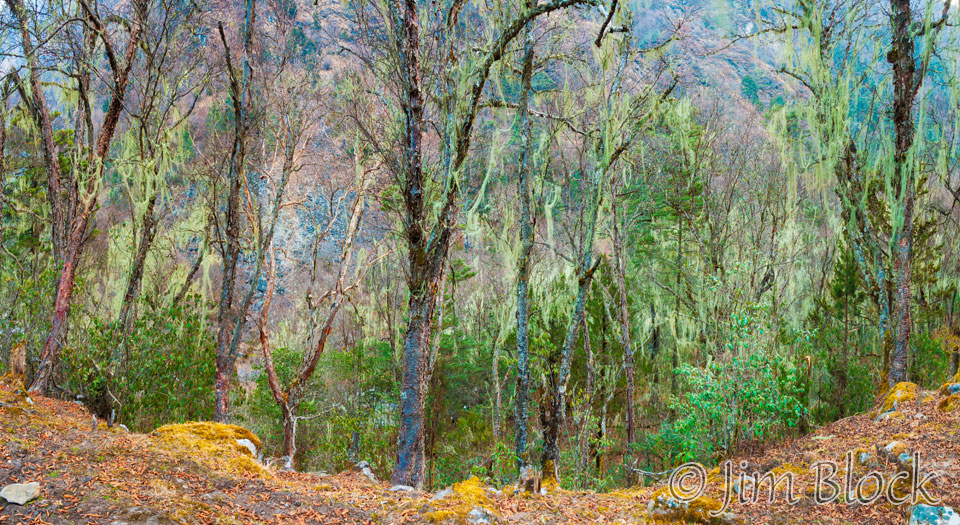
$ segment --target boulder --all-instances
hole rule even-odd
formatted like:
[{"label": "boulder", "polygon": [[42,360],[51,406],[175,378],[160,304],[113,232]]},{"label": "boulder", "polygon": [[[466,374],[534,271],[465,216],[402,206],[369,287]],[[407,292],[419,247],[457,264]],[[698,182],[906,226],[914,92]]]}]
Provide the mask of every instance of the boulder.
[{"label": "boulder", "polygon": [[875,414],[878,415],[893,411],[907,403],[917,400],[920,390],[917,384],[907,382],[900,382],[891,388],[875,411]]},{"label": "boulder", "polygon": [[960,515],[950,507],[942,506],[938,507],[921,504],[918,504],[911,509],[909,525],[960,525]]},{"label": "boulder", "polygon": [[954,393],[942,399],[938,404],[938,410],[942,412],[947,413],[952,412],[958,408],[960,408],[960,394]]},{"label": "boulder", "polygon": [[0,492],[0,497],[10,503],[18,505],[24,505],[40,496],[40,484],[36,482],[18,483],[5,486]]},{"label": "boulder", "polygon": [[723,507],[719,501],[708,497],[702,496],[690,500],[677,498],[671,495],[667,489],[663,488],[655,492],[647,507],[647,517],[651,520],[691,523],[698,523],[712,525],[737,525],[742,524],[743,520],[731,512],[722,512],[716,515],[712,515]]}]

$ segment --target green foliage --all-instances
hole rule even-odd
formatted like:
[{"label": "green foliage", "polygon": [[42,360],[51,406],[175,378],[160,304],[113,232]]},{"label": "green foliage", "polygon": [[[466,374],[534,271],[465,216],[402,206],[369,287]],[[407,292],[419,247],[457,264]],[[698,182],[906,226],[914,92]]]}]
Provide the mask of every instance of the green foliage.
[{"label": "green foliage", "polygon": [[[50,321],[49,312],[59,275],[55,268],[49,267],[42,269],[35,278],[30,274],[25,275],[19,266],[0,264],[0,304],[3,304],[7,314],[0,317],[0,348],[4,351],[21,342],[25,343],[28,372],[38,364],[40,351],[50,331]],[[6,366],[7,355],[0,353],[0,358]],[[5,257],[3,261],[10,262]],[[32,261],[24,260],[28,264]]]},{"label": "green foliage", "polygon": [[944,352],[940,342],[934,338],[930,332],[922,332],[914,335],[911,341],[913,353],[910,360],[909,378],[923,388],[934,389],[939,388],[945,378],[950,377],[951,365],[951,356],[948,352]]},{"label": "green foliage", "polygon": [[779,435],[797,426],[806,411],[800,400],[802,391],[798,369],[782,358],[761,353],[753,353],[744,357],[733,357],[727,363],[714,363],[703,369],[684,364],[677,372],[688,381],[691,388],[676,405],[678,419],[674,424],[676,433],[683,435],[680,458],[684,460],[698,460],[713,459],[735,452],[743,441],[763,441]]},{"label": "green foliage", "polygon": [[750,75],[745,75],[741,80],[740,91],[743,98],[755,105],[759,105],[760,103],[758,82]]},{"label": "green foliage", "polygon": [[[66,372],[66,386],[71,391],[89,398],[103,394],[106,388],[119,402],[117,421],[139,431],[148,431],[164,424],[196,420],[210,420],[213,414],[213,378],[215,367],[215,341],[207,329],[199,299],[194,296],[183,304],[157,310],[146,309],[137,320],[129,335],[124,339],[121,324],[94,319],[86,332],[87,345],[66,348],[63,355]],[[117,364],[112,360],[118,350],[121,359]]]}]

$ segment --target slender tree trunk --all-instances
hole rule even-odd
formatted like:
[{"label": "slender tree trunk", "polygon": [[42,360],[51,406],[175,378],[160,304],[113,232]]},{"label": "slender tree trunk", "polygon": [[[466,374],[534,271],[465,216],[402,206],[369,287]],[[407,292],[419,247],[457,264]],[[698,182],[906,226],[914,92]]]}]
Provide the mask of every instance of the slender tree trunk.
[{"label": "slender tree trunk", "polygon": [[282,406],[283,426],[283,434],[282,453],[285,463],[284,468],[288,470],[294,470],[296,450],[296,440],[297,426],[296,407]]},{"label": "slender tree trunk", "polygon": [[677,240],[678,238],[677,253],[676,282],[676,294],[675,309],[673,321],[674,334],[674,343],[672,360],[671,381],[671,395],[676,396],[678,392],[677,375],[676,371],[679,366],[680,340],[678,321],[680,310],[680,299],[682,275],[683,251],[683,217],[680,215],[677,228]]},{"label": "slender tree trunk", "polygon": [[910,0],[890,0],[892,41],[888,61],[892,64],[894,84],[893,119],[896,133],[894,157],[894,177],[895,192],[902,207],[903,224],[899,227],[894,226],[895,236],[894,241],[895,303],[897,320],[895,346],[890,360],[889,385],[907,380],[907,364],[912,328],[912,284],[914,189],[915,171],[910,158],[914,133],[913,106],[917,88],[914,36],[911,27],[913,21]]},{"label": "slender tree trunk", "polygon": [[593,246],[600,201],[600,192],[607,165],[596,168],[593,174],[588,196],[584,199],[587,206],[584,241],[578,261],[578,289],[572,314],[568,324],[565,338],[562,345],[560,367],[547,399],[543,406],[545,412],[541,418],[544,428],[544,443],[541,461],[544,483],[559,482],[558,474],[559,444],[560,428],[563,422],[566,398],[574,348],[579,338],[581,323],[583,322],[587,296],[598,262],[594,261]]},{"label": "slender tree trunk", "polygon": [[[53,214],[56,222],[59,213],[65,231],[64,240],[58,241],[57,227],[53,232],[55,253],[58,243],[62,243],[62,265],[55,298],[51,329],[42,349],[40,363],[33,382],[29,388],[30,392],[47,393],[52,388],[55,370],[58,365],[60,349],[66,336],[74,284],[89,224],[96,211],[98,182],[103,174],[104,164],[118,124],[130,73],[142,35],[143,25],[147,15],[145,2],[137,1],[134,6],[135,14],[123,55],[123,63],[114,64],[112,93],[95,146],[88,159],[86,194],[79,200],[77,180],[72,177],[66,197],[60,193],[62,189],[56,145],[53,141],[51,120],[39,79],[39,67],[29,35],[22,3],[18,0],[8,0],[11,10],[17,13],[24,51],[28,58],[35,117],[40,127],[45,159],[48,170],[48,190],[56,197]],[[94,13],[88,12],[86,22],[102,31],[102,22]],[[113,51],[113,43],[104,32],[99,35],[105,45]],[[63,213],[69,206],[70,214]]]},{"label": "slender tree trunk", "polygon": [[500,440],[501,413],[502,403],[502,397],[499,368],[500,346],[495,340],[492,359],[492,373],[494,393],[493,434],[493,444],[495,450]]},{"label": "slender tree trunk", "polygon": [[126,290],[121,307],[120,322],[125,336],[130,334],[137,301],[140,295],[142,287],[142,280],[146,259],[156,234],[157,221],[154,212],[158,196],[156,193],[151,196],[144,214],[142,235],[138,244]]},{"label": "slender tree trunk", "polygon": [[531,21],[524,30],[524,52],[522,61],[520,111],[521,149],[519,172],[518,194],[520,201],[520,240],[521,244],[518,267],[517,296],[517,372],[515,453],[517,457],[518,467],[522,469],[530,464],[530,458],[527,452],[529,436],[528,432],[530,383],[529,322],[529,283],[534,236],[530,179],[532,172],[532,129],[529,109],[534,53],[534,46]]},{"label": "slender tree trunk", "polygon": [[226,179],[229,186],[224,234],[225,244],[222,248],[223,273],[218,311],[217,352],[215,379],[215,422],[226,422],[228,418],[230,389],[234,363],[232,337],[233,332],[241,332],[246,320],[244,315],[236,315],[233,311],[237,269],[240,251],[239,241],[240,231],[240,192],[245,165],[245,152],[247,124],[244,106],[248,89],[249,56],[255,11],[255,0],[246,0],[246,15],[244,23],[242,73],[238,76],[232,65],[231,55],[221,23],[219,30],[225,51],[235,122],[234,138]]},{"label": "slender tree trunk", "polygon": [[631,338],[625,273],[624,248],[620,230],[620,221],[618,216],[619,206],[615,203],[613,207],[613,230],[617,285],[619,299],[621,332],[623,351],[623,364],[626,377],[625,400],[627,443],[628,450],[636,440],[634,397],[634,355]]}]

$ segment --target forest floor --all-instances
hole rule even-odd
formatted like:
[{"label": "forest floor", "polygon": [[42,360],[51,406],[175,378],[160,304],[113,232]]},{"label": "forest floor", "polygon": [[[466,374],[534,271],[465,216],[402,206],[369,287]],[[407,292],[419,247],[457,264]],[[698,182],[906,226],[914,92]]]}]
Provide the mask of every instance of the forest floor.
[{"label": "forest floor", "polygon": [[[930,499],[942,498],[944,505],[960,508],[960,411],[947,409],[960,407],[960,394],[921,391],[908,388],[894,390],[887,407],[880,406],[874,413],[854,416],[817,429],[809,435],[777,444],[756,455],[739,457],[732,463],[735,475],[742,470],[796,475],[794,493],[801,501],[789,505],[784,485],[770,504],[763,487],[759,503],[732,503],[732,513],[712,520],[703,513],[722,502],[725,486],[752,488],[749,482],[726,483],[719,468],[706,473],[706,494],[679,505],[659,486],[602,493],[568,491],[546,486],[541,494],[517,493],[513,487],[490,488],[473,478],[436,494],[399,490],[354,471],[327,476],[277,471],[260,466],[235,443],[204,441],[194,436],[159,431],[148,434],[130,433],[118,428],[93,430],[91,416],[77,403],[39,397],[28,399],[20,389],[0,383],[0,487],[13,483],[39,482],[40,496],[23,506],[0,502],[0,523],[421,523],[425,522],[520,523],[906,523],[913,502],[895,505],[883,499],[873,503],[840,501],[816,506],[813,500],[816,461],[836,460],[841,471],[835,478],[842,485],[847,469],[846,456],[852,452],[854,481],[875,470],[888,480],[898,471],[912,471],[913,451],[920,452],[919,474],[937,472],[927,486]],[[910,491],[894,484],[894,497]],[[864,484],[868,496],[875,488],[875,480]]]}]

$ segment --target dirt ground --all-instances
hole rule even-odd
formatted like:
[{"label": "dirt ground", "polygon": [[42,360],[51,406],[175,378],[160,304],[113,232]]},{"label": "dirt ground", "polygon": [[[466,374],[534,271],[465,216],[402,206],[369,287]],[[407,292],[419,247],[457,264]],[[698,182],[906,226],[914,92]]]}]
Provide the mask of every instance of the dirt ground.
[{"label": "dirt ground", "polygon": [[[703,521],[689,511],[655,521],[646,512],[650,500],[666,492],[657,486],[603,493],[567,491],[548,486],[545,494],[522,494],[512,487],[488,488],[474,477],[439,494],[390,490],[388,483],[371,481],[358,471],[327,476],[282,472],[239,461],[242,453],[232,449],[194,450],[190,444],[178,445],[156,434],[140,434],[102,427],[93,430],[90,415],[77,403],[38,397],[27,400],[22,391],[0,384],[0,485],[35,481],[41,484],[40,498],[23,506],[0,503],[0,523],[51,523],[60,524],[113,523],[420,523],[432,522],[549,523],[673,523]],[[767,501],[766,485],[761,485],[759,502],[732,502],[730,522],[773,524],[804,523],[906,523],[911,502],[895,505],[883,498],[873,503],[857,503],[848,498],[819,506],[812,499],[817,461],[835,460],[841,468],[835,479],[844,481],[847,453],[854,455],[853,481],[874,470],[889,478],[904,469],[903,454],[921,453],[919,471],[938,474],[926,486],[929,496],[960,509],[960,410],[945,411],[947,394],[917,391],[898,401],[896,410],[877,420],[876,414],[857,415],[815,430],[811,435],[766,448],[761,454],[733,459],[733,475],[741,471],[793,475],[799,502],[789,505],[785,488],[781,487],[773,504]],[[716,506],[731,484],[724,481],[722,468],[708,471],[703,501]],[[744,494],[750,496],[753,486],[743,481]],[[885,449],[896,441],[893,453]]]}]

